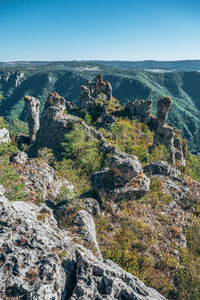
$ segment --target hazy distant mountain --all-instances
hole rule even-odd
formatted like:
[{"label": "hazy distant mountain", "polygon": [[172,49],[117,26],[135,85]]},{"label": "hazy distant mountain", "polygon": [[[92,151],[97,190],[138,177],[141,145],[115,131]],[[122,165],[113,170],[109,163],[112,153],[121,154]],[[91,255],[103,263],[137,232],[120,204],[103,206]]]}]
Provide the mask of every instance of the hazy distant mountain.
[{"label": "hazy distant mountain", "polygon": [[[49,91],[56,91],[68,101],[72,101],[78,104],[80,95],[80,86],[86,83],[86,79],[93,79],[96,75],[100,73],[104,74],[104,79],[110,81],[113,87],[113,95],[123,103],[128,100],[141,99],[152,99],[155,113],[157,100],[164,95],[172,96],[174,100],[168,119],[171,124],[183,130],[183,136],[187,138],[190,149],[196,152],[200,152],[200,72],[196,71],[188,71],[193,68],[200,69],[200,61],[164,62],[156,62],[152,61],[140,62],[107,62],[103,61],[91,62],[83,62],[74,61],[70,62],[24,62],[0,63],[0,104],[0,115],[19,119],[25,121],[26,117],[23,98],[26,93],[36,97],[41,101],[41,111]],[[187,71],[157,71],[159,68],[163,70],[169,68],[170,64],[177,68],[185,68]],[[136,70],[131,70],[136,66],[143,66],[147,70],[147,64],[152,71]],[[126,64],[130,66],[124,69]]]}]

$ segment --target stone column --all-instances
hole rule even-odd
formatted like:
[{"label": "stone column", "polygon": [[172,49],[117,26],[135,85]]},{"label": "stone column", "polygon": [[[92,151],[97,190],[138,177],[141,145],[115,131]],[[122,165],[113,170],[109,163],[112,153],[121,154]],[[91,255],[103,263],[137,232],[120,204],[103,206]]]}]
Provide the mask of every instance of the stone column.
[{"label": "stone column", "polygon": [[169,97],[165,97],[161,98],[158,102],[157,107],[157,116],[158,126],[164,126],[165,123],[167,118],[168,113],[172,103],[172,99]]},{"label": "stone column", "polygon": [[25,104],[27,108],[27,117],[29,132],[30,143],[32,144],[36,138],[36,135],[39,128],[39,108],[40,104],[39,100],[33,97],[29,96],[25,96],[24,98]]}]

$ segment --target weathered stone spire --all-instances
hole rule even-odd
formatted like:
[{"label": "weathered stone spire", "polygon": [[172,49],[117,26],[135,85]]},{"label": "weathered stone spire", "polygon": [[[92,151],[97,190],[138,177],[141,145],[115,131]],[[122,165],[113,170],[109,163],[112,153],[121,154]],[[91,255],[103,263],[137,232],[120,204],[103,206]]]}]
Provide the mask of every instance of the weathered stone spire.
[{"label": "weathered stone spire", "polygon": [[39,100],[33,97],[29,96],[25,96],[24,98],[25,104],[27,108],[27,117],[29,132],[30,143],[33,143],[36,138],[36,135],[39,128],[39,108],[40,104]]}]

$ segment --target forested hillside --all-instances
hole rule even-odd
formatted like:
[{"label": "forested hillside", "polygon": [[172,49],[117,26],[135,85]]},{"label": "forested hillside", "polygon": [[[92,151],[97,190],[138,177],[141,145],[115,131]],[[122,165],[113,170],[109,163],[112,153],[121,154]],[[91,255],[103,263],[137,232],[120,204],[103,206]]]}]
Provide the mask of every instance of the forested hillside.
[{"label": "forested hillside", "polygon": [[[162,71],[156,72],[137,70],[131,70],[130,66],[125,69],[119,69],[120,63],[112,65],[116,67],[103,65],[104,62],[99,63],[89,62],[73,62],[25,62],[8,64],[4,63],[0,63],[0,115],[6,117],[10,124],[14,123],[21,130],[23,124],[17,120],[26,121],[24,103],[23,98],[26,94],[34,96],[40,100],[42,110],[46,97],[50,91],[56,91],[68,101],[79,104],[80,92],[80,86],[86,83],[86,79],[93,79],[96,75],[100,73],[104,74],[104,78],[112,83],[113,91],[113,95],[123,104],[128,100],[134,101],[136,99],[149,99],[153,100],[153,111],[156,112],[156,104],[159,98],[163,96],[172,96],[174,101],[168,119],[170,123],[183,131],[183,136],[187,139],[190,150],[195,153],[199,153],[200,141],[200,134],[199,130],[200,126],[200,73],[196,71],[176,71],[166,72]],[[185,68],[188,64],[184,64]],[[198,63],[195,67],[198,68]]]}]

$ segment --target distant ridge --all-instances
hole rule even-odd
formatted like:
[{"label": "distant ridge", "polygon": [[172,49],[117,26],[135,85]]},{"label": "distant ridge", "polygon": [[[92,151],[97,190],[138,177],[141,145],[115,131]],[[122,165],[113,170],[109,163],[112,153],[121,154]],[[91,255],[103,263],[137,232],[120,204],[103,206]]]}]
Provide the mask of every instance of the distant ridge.
[{"label": "distant ridge", "polygon": [[82,63],[97,64],[116,68],[132,70],[154,70],[177,71],[200,71],[200,60],[194,60],[160,61],[153,60],[135,61],[129,61],[113,60],[109,61],[105,60],[74,60],[72,61],[22,61],[4,62],[0,62],[0,67],[8,67],[29,66],[36,67],[44,65],[50,65],[71,64]]}]

